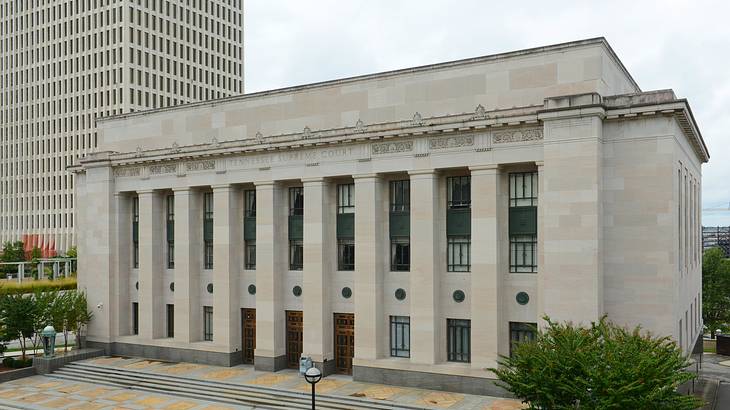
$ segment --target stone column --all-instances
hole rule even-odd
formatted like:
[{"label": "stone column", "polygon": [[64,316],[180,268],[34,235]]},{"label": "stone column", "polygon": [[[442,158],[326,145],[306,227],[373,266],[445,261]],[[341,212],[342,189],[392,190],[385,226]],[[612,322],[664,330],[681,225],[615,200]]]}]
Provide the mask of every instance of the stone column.
[{"label": "stone column", "polygon": [[162,295],[163,277],[163,262],[162,235],[164,231],[162,224],[164,220],[162,216],[162,202],[160,192],[150,191],[138,191],[139,205],[139,335],[141,339],[150,339],[164,337],[164,308]]},{"label": "stone column", "polygon": [[543,305],[546,314],[556,321],[572,320],[576,324],[587,324],[600,319],[603,313],[602,200],[602,118],[598,115],[591,116],[587,113],[585,117],[552,119],[544,118],[544,171],[539,184],[544,186],[544,193],[538,201],[542,204],[543,220],[542,228],[543,252],[543,266],[537,267],[546,285],[543,289]]},{"label": "stone column", "polygon": [[[213,242],[214,246],[213,283],[214,287],[213,300],[213,341],[218,345],[225,346],[229,353],[241,351],[241,327],[239,295],[240,290],[239,283],[243,237],[243,223],[242,196],[239,191],[230,185],[213,186],[214,210],[214,217]],[[240,362],[240,353],[234,358],[233,363]]]},{"label": "stone column", "polygon": [[439,266],[439,253],[443,251],[437,248],[438,235],[445,235],[438,228],[438,184],[438,175],[433,169],[426,170],[410,171],[411,217],[411,290],[409,294],[411,318],[411,362],[422,364],[434,364],[439,360],[438,343],[442,328],[439,313],[439,272],[445,270],[445,266]]},{"label": "stone column", "polygon": [[538,327],[542,329],[547,323],[541,319],[546,314],[544,293],[545,291],[545,275],[541,274],[544,267],[545,260],[544,255],[544,235],[543,231],[544,221],[544,203],[542,199],[545,191],[543,182],[544,172],[544,161],[536,162],[538,177],[538,195],[537,218],[537,264],[538,268],[537,281],[537,294],[536,301],[537,305]]},{"label": "stone column", "polygon": [[382,209],[382,180],[377,174],[354,175],[355,187],[355,264],[354,281],[355,353],[355,358],[370,360],[381,358],[383,354],[384,323],[383,298],[383,270],[384,260],[381,246],[384,228],[384,219]]},{"label": "stone column", "polygon": [[330,234],[333,222],[330,217],[331,206],[328,194],[329,188],[327,183],[321,178],[303,179],[304,195],[304,239],[303,296],[304,322],[304,340],[303,350],[304,354],[311,356],[316,365],[322,370],[325,375],[334,372],[333,321],[330,298],[333,269],[334,237]]},{"label": "stone column", "polygon": [[281,208],[287,203],[281,189],[274,181],[256,182],[257,215],[256,226],[256,250],[257,254],[256,277],[257,292],[256,297],[256,345],[254,362],[256,370],[276,371],[287,367],[285,339],[285,315],[283,303],[283,287],[284,273],[287,263],[287,222],[279,217]]},{"label": "stone column", "polygon": [[175,307],[174,336],[175,342],[186,343],[202,340],[202,314],[200,300],[200,273],[202,269],[202,223],[201,194],[188,188],[174,189],[175,225],[174,235],[175,251],[175,263],[174,276],[175,280],[174,303]]},{"label": "stone column", "polygon": [[500,233],[498,219],[501,194],[500,172],[497,165],[470,167],[472,192],[471,223],[472,254],[471,267],[471,340],[471,366],[475,369],[495,367],[499,351],[499,339],[500,329],[503,325],[502,306],[500,302],[501,281],[500,268],[503,259],[500,251],[503,239]]}]

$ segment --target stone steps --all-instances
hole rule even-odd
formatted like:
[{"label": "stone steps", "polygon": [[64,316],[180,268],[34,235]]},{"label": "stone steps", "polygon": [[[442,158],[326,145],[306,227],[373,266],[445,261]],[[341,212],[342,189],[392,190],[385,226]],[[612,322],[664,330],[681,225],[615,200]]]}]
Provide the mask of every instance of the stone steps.
[{"label": "stone steps", "polygon": [[[219,381],[212,382],[181,376],[156,374],[135,370],[104,366],[81,362],[71,363],[48,376],[61,379],[119,387],[142,391],[166,394],[194,399],[212,401],[235,405],[245,405],[257,408],[272,409],[311,409],[311,396],[309,392],[299,392],[268,387],[242,385]],[[337,410],[355,410],[424,409],[421,407],[384,402],[353,397],[317,394],[317,408]]]}]

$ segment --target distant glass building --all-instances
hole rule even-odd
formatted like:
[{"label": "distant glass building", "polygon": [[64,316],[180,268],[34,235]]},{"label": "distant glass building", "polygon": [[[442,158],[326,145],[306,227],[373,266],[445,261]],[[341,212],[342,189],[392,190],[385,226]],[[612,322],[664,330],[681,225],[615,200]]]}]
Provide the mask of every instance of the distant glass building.
[{"label": "distant glass building", "polygon": [[730,257],[730,226],[718,227],[703,227],[702,229],[703,249],[706,250],[717,247],[722,249],[727,257]]},{"label": "distant glass building", "polygon": [[66,250],[75,243],[74,220],[73,175],[65,169],[97,147],[95,118],[228,96],[243,93],[243,0],[196,0],[181,2],[162,0],[0,0],[0,241],[25,240],[27,248],[38,246],[48,255]]}]

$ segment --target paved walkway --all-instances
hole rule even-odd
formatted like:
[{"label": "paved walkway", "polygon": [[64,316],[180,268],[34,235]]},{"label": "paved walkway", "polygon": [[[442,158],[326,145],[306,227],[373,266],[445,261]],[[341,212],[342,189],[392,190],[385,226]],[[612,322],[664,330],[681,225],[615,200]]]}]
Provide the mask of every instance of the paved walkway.
[{"label": "paved walkway", "polygon": [[[247,408],[217,405],[209,403],[126,389],[120,389],[40,376],[36,376],[0,385],[0,400],[23,404],[33,404],[32,409],[88,409],[95,410],[118,409],[143,409],[202,410]],[[351,396],[388,403],[415,406],[427,409],[512,410],[523,408],[518,401],[501,398],[426,390],[359,382],[354,382],[350,376],[334,375],[324,378],[317,386],[317,392],[335,396]],[[260,386],[293,391],[310,391],[310,387],[295,370],[284,370],[276,373],[257,371],[251,366],[220,367],[187,363],[173,363],[148,360],[138,358],[104,357],[85,361],[98,366],[135,370],[139,372],[213,382],[217,381],[250,386]]]}]

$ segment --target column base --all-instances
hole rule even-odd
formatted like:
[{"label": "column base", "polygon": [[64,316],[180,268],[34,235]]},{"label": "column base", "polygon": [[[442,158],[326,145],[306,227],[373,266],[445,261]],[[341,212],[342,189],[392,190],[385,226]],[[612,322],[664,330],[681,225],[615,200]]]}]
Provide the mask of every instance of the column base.
[{"label": "column base", "polygon": [[353,366],[353,380],[372,383],[445,391],[469,394],[484,395],[499,397],[513,397],[510,393],[496,384],[496,379],[434,373],[363,366]]},{"label": "column base", "polygon": [[274,372],[288,368],[288,363],[286,355],[281,355],[276,357],[258,356],[254,356],[254,366],[255,370],[259,370],[263,371]]}]

